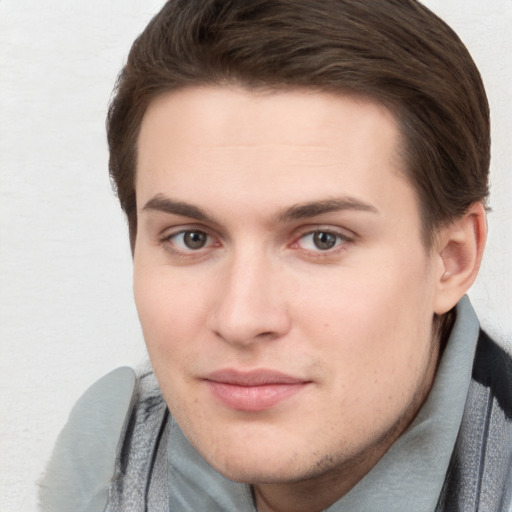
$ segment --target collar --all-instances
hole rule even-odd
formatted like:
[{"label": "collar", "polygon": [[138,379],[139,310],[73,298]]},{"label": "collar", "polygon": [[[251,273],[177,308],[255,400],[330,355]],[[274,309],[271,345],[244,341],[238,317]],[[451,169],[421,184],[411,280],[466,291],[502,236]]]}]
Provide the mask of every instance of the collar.
[{"label": "collar", "polygon": [[[371,511],[388,512],[409,511],[412,503],[416,512],[430,512],[435,509],[440,493],[461,422],[470,381],[475,348],[479,332],[478,320],[468,298],[464,297],[457,306],[456,320],[439,365],[433,387],[427,399],[409,428],[400,436],[372,470],[345,495],[328,508],[325,512],[366,512]],[[173,419],[168,449],[169,501],[171,510],[208,510],[212,512],[255,512],[250,486],[227,479],[211,467],[188,442],[178,425]]]}]

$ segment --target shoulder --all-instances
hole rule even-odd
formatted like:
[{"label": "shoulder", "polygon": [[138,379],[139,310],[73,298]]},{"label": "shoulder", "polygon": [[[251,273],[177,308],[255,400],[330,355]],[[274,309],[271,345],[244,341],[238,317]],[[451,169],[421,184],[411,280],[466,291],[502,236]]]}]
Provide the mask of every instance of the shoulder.
[{"label": "shoulder", "polygon": [[103,511],[108,499],[109,486],[114,470],[118,445],[123,429],[136,389],[137,379],[134,371],[126,366],[111,372],[92,385],[81,397],[72,410],[65,426],[59,436],[45,473],[40,483],[40,502],[42,511],[61,512],[88,512]]},{"label": "shoulder", "polygon": [[474,361],[472,379],[489,390],[497,402],[507,418],[512,419],[512,359],[509,353],[483,331],[480,331]]},{"label": "shoulder", "polygon": [[475,505],[480,510],[512,510],[512,489],[510,485],[512,473],[512,359],[506,350],[488,336],[484,331],[480,331],[475,353],[471,381],[469,387],[463,416],[436,512],[449,512],[453,510],[475,510]]}]

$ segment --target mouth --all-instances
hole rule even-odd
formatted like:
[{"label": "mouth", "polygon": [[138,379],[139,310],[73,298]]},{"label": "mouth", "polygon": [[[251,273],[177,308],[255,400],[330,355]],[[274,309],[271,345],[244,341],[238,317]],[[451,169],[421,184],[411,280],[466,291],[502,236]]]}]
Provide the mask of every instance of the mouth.
[{"label": "mouth", "polygon": [[249,372],[240,372],[235,370],[227,369],[211,373],[204,379],[214,398],[230,409],[247,412],[260,412],[270,409],[303,390],[312,382],[271,370],[257,370]]}]

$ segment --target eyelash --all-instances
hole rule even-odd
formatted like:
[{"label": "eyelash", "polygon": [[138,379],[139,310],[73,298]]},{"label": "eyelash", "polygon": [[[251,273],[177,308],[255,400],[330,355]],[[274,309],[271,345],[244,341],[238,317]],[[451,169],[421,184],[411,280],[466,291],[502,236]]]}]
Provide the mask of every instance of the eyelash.
[{"label": "eyelash", "polygon": [[[332,228],[319,228],[304,230],[289,246],[290,248],[301,250],[310,258],[324,258],[337,255],[345,250],[347,244],[353,242],[353,238]],[[205,251],[211,248],[220,247],[222,244],[218,241],[204,229],[190,227],[186,229],[181,229],[177,231],[167,234],[160,239],[160,244],[174,256],[182,258],[199,258],[205,256]],[[313,237],[320,234],[335,237],[335,245],[331,248],[323,250],[319,248],[313,249],[300,246],[300,241],[308,237]],[[196,249],[190,248],[179,248],[173,240],[180,236],[193,233],[205,235],[207,239],[204,246]]]},{"label": "eyelash", "polygon": [[[204,255],[204,249],[211,245],[211,240],[215,240],[205,229],[193,228],[191,227],[186,229],[181,229],[177,231],[167,234],[160,239],[160,244],[168,251],[175,256],[186,258],[195,258]],[[190,233],[203,234],[207,237],[207,241],[205,247],[201,247],[196,250],[189,248],[178,248],[173,240],[181,235],[192,234]],[[220,246],[219,242],[213,244]],[[209,238],[210,242],[207,242]]]},{"label": "eyelash", "polygon": [[[325,258],[330,256],[334,256],[345,250],[347,244],[353,241],[353,239],[345,234],[331,228],[323,228],[312,229],[301,233],[300,235],[292,245],[292,248],[296,246],[300,248],[300,241],[305,239],[307,237],[314,239],[315,235],[327,235],[335,238],[335,246],[323,250],[317,247],[314,249],[303,247],[302,249],[307,252],[308,256],[319,258]],[[316,245],[314,241],[311,242]]]}]

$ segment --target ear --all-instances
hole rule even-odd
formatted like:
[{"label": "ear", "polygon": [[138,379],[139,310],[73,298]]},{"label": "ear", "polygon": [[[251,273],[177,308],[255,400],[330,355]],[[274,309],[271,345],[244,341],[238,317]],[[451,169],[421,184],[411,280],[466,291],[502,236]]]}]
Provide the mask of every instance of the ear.
[{"label": "ear", "polygon": [[437,236],[436,249],[440,262],[435,301],[435,313],[441,315],[453,308],[470,287],[476,278],[481,262],[487,234],[485,207],[480,201],[471,205],[464,215],[457,218],[447,226],[441,228]]}]

